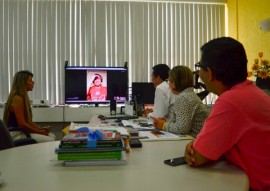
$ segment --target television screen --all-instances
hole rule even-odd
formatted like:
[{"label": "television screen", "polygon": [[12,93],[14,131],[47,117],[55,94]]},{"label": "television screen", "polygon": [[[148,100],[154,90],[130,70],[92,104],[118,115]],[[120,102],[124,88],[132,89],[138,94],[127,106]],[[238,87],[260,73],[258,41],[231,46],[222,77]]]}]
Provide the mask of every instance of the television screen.
[{"label": "television screen", "polygon": [[109,103],[111,99],[121,103],[127,101],[128,85],[128,72],[127,68],[121,67],[93,67],[67,66],[65,69],[65,104],[88,104]]},{"label": "television screen", "polygon": [[143,82],[133,82],[132,85],[132,99],[137,101],[137,103],[142,104],[154,104],[155,90],[153,83]]}]

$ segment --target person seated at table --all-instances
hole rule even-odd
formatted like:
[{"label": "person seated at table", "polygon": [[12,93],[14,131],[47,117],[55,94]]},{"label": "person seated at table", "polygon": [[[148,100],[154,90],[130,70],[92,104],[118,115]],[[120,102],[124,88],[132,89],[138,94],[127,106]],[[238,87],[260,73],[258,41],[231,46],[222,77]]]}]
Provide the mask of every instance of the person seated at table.
[{"label": "person seated at table", "polygon": [[183,66],[175,66],[169,73],[169,86],[172,93],[176,95],[174,107],[170,108],[173,110],[169,113],[173,114],[167,119],[151,117],[154,121],[154,127],[157,129],[164,130],[176,134],[186,134],[191,136],[195,138],[200,131],[203,125],[205,120],[208,116],[209,113],[208,110],[201,100],[194,91],[193,74],[189,67]]},{"label": "person seated at table", "polygon": [[[49,130],[41,127],[32,121],[32,112],[30,104],[29,96],[28,95],[28,91],[32,91],[34,86],[33,75],[30,71],[23,70],[16,73],[13,79],[11,90],[6,103],[4,111],[4,117],[3,119],[5,124],[9,127],[19,127],[28,129],[30,133],[32,138],[39,142],[55,141],[55,135],[49,132]],[[15,133],[17,134],[13,134],[13,139],[19,139],[24,137],[25,135],[19,132]]]},{"label": "person seated at table", "polygon": [[152,81],[154,85],[155,89],[154,105],[153,108],[148,108],[143,111],[144,115],[146,115],[156,117],[163,117],[168,113],[168,109],[171,103],[172,105],[174,101],[174,96],[171,94],[169,86],[167,82],[170,69],[168,65],[164,64],[158,64],[153,67],[152,77]]},{"label": "person seated at table", "polygon": [[241,43],[234,39],[229,37],[222,37],[210,41],[201,47],[201,62],[196,66],[200,68],[199,75],[206,86],[208,90],[219,96],[213,107],[209,116],[206,120],[201,131],[195,140],[187,144],[185,154],[187,163],[193,167],[198,167],[210,162],[225,158],[245,171],[249,179],[250,190],[270,190],[270,154],[269,150],[270,146],[270,99],[268,95],[252,83],[252,81],[247,80],[247,59],[244,47]]}]

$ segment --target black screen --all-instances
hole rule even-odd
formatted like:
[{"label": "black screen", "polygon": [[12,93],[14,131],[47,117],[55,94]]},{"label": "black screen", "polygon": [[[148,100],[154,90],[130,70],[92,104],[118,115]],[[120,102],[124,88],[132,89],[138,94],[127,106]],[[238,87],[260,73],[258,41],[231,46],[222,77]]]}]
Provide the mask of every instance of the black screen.
[{"label": "black screen", "polygon": [[132,85],[132,99],[137,101],[137,103],[142,104],[154,104],[155,90],[153,83],[143,82],[133,82]]},{"label": "black screen", "polygon": [[73,66],[65,68],[65,104],[85,104],[108,103],[112,100],[117,100],[115,101],[124,103],[127,99],[128,87],[128,72],[127,68],[121,67],[86,67]]}]

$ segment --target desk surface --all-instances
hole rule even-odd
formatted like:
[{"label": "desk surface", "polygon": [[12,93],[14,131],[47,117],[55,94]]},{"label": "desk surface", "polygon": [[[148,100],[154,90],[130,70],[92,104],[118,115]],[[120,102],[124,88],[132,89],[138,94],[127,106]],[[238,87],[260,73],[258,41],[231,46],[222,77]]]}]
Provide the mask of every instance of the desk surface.
[{"label": "desk surface", "polygon": [[134,148],[128,155],[128,164],[121,166],[93,166],[65,167],[56,162],[50,161],[54,154],[54,148],[58,146],[59,142],[42,143],[0,151],[0,169],[4,181],[0,188],[3,191],[29,190],[48,191],[62,191],[87,190],[104,191],[108,190],[113,191],[148,191],[152,190],[157,191],[162,191],[166,190],[175,191],[183,190],[187,191],[202,190],[236,191],[244,190],[248,190],[248,179],[245,173],[233,166],[225,162],[220,162],[209,167],[197,168],[192,168],[187,165],[183,165],[175,167],[168,166],[163,163],[164,159],[181,156],[184,152],[185,146],[188,141],[143,142],[143,148]]}]

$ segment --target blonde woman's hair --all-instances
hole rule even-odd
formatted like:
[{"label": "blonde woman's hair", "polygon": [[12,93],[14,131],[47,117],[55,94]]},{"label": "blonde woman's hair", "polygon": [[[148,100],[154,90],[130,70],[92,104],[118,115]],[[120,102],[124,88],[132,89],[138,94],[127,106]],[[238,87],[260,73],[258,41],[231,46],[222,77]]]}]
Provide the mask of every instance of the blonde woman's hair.
[{"label": "blonde woman's hair", "polygon": [[175,84],[175,89],[173,90],[180,92],[190,87],[194,87],[193,77],[193,73],[192,73],[191,69],[185,66],[175,66],[174,69],[173,67],[169,73],[169,80]]},{"label": "blonde woman's hair", "polygon": [[28,81],[29,77],[33,77],[33,73],[29,72],[31,71],[24,70],[16,73],[13,79],[11,90],[6,103],[4,111],[4,115],[3,119],[5,124],[8,125],[11,109],[11,105],[15,96],[21,96],[24,101],[25,106],[24,110],[25,114],[25,120],[28,122],[32,122],[32,112],[30,104],[30,101],[26,87],[27,79]]}]

